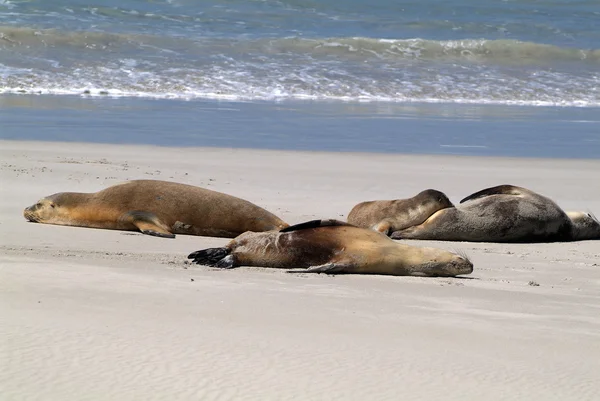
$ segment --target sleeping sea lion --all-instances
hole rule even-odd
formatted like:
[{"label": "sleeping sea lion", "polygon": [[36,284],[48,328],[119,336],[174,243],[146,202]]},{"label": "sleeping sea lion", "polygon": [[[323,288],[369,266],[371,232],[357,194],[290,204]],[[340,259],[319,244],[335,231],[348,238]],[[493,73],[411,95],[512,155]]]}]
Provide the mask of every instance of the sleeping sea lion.
[{"label": "sleeping sea lion", "polygon": [[426,219],[439,210],[454,206],[444,193],[431,189],[423,191],[411,198],[405,199],[368,201],[357,204],[350,212],[347,219],[349,223],[359,227],[370,228],[390,236],[394,232],[423,223]]},{"label": "sleeping sea lion", "polygon": [[392,233],[392,239],[411,239],[488,242],[545,242],[596,239],[600,238],[600,223],[591,213],[577,212],[565,212],[552,200],[525,188],[509,185],[500,185],[477,192],[463,199],[458,206],[440,210],[427,219],[424,223]]},{"label": "sleeping sea lion", "polygon": [[63,192],[46,197],[24,210],[24,218],[33,222],[84,227],[134,231],[138,230],[145,234],[174,239],[175,234],[183,234],[232,238],[246,231],[264,231],[280,229],[289,225],[266,210],[245,200],[219,192],[180,183],[154,180],[135,180],[112,186],[95,193],[85,193]]},{"label": "sleeping sea lion", "polygon": [[289,269],[303,269],[298,272],[339,274],[343,273],[424,276],[453,276],[472,273],[473,265],[467,257],[439,249],[410,246],[396,242],[381,233],[334,220],[314,220],[276,231],[258,233],[254,232],[247,232],[230,241],[225,247],[204,249],[192,253],[188,256],[194,263],[223,268],[233,268],[239,266],[254,266]]}]

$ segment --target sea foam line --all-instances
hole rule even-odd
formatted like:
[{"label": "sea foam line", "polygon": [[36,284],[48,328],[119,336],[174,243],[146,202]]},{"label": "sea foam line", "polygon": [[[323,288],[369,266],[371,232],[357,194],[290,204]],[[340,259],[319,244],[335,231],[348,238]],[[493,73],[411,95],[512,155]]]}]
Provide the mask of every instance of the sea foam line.
[{"label": "sea foam line", "polygon": [[237,101],[275,101],[298,100],[356,102],[378,102],[401,103],[471,104],[494,105],[536,106],[583,107],[600,107],[600,101],[572,100],[547,100],[491,99],[481,98],[477,99],[459,98],[454,99],[425,97],[420,98],[376,96],[346,96],[324,95],[292,94],[281,93],[277,94],[253,96],[248,95],[230,94],[211,92],[140,92],[112,89],[69,88],[71,89],[57,88],[29,87],[27,89],[15,88],[0,88],[0,94],[66,95],[75,95],[85,97],[97,97],[120,98],[129,97],[159,99],[184,100],[188,101],[196,99],[207,99]]}]

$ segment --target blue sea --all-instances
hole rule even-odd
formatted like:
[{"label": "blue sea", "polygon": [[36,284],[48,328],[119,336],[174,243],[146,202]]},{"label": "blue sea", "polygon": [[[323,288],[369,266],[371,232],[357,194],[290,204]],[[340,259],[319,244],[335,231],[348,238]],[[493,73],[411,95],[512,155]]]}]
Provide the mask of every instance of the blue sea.
[{"label": "blue sea", "polygon": [[600,151],[600,2],[596,0],[443,0],[415,1],[371,0],[289,0],[273,1],[245,0],[95,0],[0,0],[0,138],[150,143],[174,146],[221,146],[298,149],[597,158]]}]

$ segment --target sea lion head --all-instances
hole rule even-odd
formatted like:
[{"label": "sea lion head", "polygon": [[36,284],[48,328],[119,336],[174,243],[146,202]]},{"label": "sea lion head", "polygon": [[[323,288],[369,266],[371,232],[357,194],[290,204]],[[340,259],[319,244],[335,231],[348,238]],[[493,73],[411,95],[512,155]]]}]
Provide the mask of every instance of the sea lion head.
[{"label": "sea lion head", "polygon": [[411,275],[416,276],[431,276],[450,277],[469,274],[473,273],[473,264],[466,254],[458,253],[454,253],[442,249],[429,247],[419,248],[415,247],[411,254],[409,262]]},{"label": "sea lion head", "polygon": [[570,219],[572,223],[572,230],[573,240],[600,239],[600,222],[592,213],[580,212],[567,212],[567,215]]},{"label": "sea lion head", "polygon": [[64,196],[63,192],[40,199],[37,203],[24,209],[23,214],[28,221],[42,223],[57,223],[63,221],[68,220],[68,212],[65,208],[62,201],[65,196]]},{"label": "sea lion head", "polygon": [[438,207],[435,211],[454,206],[448,197],[442,192],[437,190],[432,189],[428,189],[421,192],[413,198],[419,200],[422,202],[427,202],[434,203]]}]

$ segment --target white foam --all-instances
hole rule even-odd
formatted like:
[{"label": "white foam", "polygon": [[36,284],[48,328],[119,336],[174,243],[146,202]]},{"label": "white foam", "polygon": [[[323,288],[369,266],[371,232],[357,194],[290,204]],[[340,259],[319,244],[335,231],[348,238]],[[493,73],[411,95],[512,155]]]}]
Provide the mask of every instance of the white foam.
[{"label": "white foam", "polygon": [[11,1],[7,0],[0,0],[0,6],[3,6],[9,8],[7,9],[11,9],[15,7],[15,6]]},{"label": "white foam", "polygon": [[116,98],[127,97],[134,97],[160,99],[177,99],[182,100],[205,99],[240,101],[273,101],[296,100],[331,101],[354,102],[380,102],[403,103],[440,103],[504,105],[535,106],[586,107],[600,107],[600,101],[568,100],[504,100],[480,98],[476,99],[460,98],[440,98],[426,97],[422,98],[371,96],[364,95],[360,96],[331,96],[308,94],[285,94],[274,90],[270,93],[266,93],[259,95],[224,93],[213,91],[160,92],[111,89],[105,89],[94,86],[65,88],[56,87],[50,88],[38,86],[23,88],[0,88],[0,94],[27,94],[50,95],[80,95],[86,97],[112,97]]},{"label": "white foam", "polygon": [[[264,63],[223,58],[217,63],[195,66],[173,63],[165,69],[164,62],[125,57],[95,66],[64,67],[55,60],[39,59],[30,56],[21,58],[31,64],[38,64],[38,69],[11,67],[0,63],[0,93],[33,93],[38,94],[160,98],[167,99],[217,99],[255,101],[274,101],[294,99],[370,102],[409,102],[591,107],[600,107],[600,93],[592,89],[600,82],[600,77],[575,77],[569,74],[543,70],[517,75],[480,66],[448,69],[446,75],[437,70],[425,71],[409,66],[399,74],[396,70],[376,69],[366,66],[358,68],[341,63],[323,64],[311,59],[301,66],[297,59],[292,62]],[[54,70],[46,71],[49,62]]]}]

